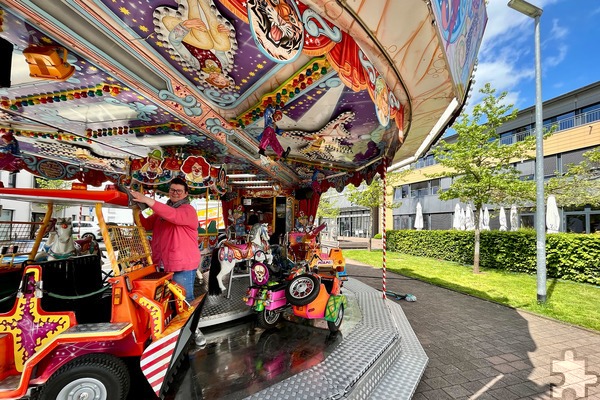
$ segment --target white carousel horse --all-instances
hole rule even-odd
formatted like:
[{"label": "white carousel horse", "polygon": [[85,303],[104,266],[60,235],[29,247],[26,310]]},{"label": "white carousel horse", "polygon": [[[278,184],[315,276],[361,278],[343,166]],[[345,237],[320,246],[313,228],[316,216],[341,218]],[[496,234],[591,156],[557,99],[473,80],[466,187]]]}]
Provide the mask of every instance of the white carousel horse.
[{"label": "white carousel horse", "polygon": [[53,229],[51,227],[45,246],[46,250],[41,252],[36,255],[35,259],[39,261],[44,259],[49,260],[64,259],[75,256],[89,254],[98,254],[99,248],[98,243],[90,237],[76,240],[73,239],[72,218],[60,218],[55,221]]},{"label": "white carousel horse", "polygon": [[208,290],[210,295],[220,295],[226,288],[222,281],[225,276],[232,271],[235,265],[239,262],[252,259],[256,257],[256,261],[266,261],[268,263],[272,263],[272,257],[269,245],[268,224],[254,224],[250,232],[248,243],[240,244],[226,240],[219,243],[212,253],[209,275]]}]

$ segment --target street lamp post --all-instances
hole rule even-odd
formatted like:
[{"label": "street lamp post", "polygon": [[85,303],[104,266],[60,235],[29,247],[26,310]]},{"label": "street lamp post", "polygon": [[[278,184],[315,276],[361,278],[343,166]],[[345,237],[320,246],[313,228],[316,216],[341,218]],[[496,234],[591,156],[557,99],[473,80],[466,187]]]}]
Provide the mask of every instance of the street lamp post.
[{"label": "street lamp post", "polygon": [[540,39],[540,20],[543,10],[540,8],[531,4],[524,0],[509,0],[508,6],[521,13],[535,20],[534,41],[535,39],[535,70],[536,92],[535,114],[536,134],[536,167],[535,171],[536,187],[536,218],[535,225],[536,229],[537,281],[537,301],[541,303],[546,303],[546,239],[544,207],[544,172],[543,161],[544,157],[543,150],[543,131],[541,83],[541,62]]}]

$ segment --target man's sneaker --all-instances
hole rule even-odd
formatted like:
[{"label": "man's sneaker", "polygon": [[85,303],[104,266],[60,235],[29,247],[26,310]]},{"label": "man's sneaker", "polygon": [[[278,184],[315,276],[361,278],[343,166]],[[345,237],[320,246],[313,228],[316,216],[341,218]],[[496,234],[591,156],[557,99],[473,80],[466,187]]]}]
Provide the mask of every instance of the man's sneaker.
[{"label": "man's sneaker", "polygon": [[283,160],[286,160],[291,150],[290,146],[289,148],[288,146],[286,150],[282,155]]},{"label": "man's sneaker", "polygon": [[259,148],[258,154],[264,156],[265,156],[265,150],[261,148]]}]

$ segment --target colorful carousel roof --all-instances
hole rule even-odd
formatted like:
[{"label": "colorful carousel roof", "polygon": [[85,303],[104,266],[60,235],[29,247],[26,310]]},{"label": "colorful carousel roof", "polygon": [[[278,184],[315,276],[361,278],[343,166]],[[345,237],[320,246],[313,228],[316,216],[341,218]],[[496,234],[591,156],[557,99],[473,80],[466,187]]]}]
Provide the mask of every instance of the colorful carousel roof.
[{"label": "colorful carousel roof", "polygon": [[11,76],[0,85],[0,134],[4,135],[6,157],[0,163],[2,169],[27,169],[46,178],[79,179],[95,185],[124,177],[149,185],[159,185],[181,174],[196,188],[209,187],[223,193],[235,176],[251,176],[246,186],[263,185],[279,188],[299,188],[318,181],[322,189],[360,183],[393,164],[409,161],[427,149],[459,112],[467,98],[469,84],[486,21],[484,0],[378,0],[349,2],[273,0],[86,0],[48,1],[0,0],[0,36],[4,67],[11,63]]}]

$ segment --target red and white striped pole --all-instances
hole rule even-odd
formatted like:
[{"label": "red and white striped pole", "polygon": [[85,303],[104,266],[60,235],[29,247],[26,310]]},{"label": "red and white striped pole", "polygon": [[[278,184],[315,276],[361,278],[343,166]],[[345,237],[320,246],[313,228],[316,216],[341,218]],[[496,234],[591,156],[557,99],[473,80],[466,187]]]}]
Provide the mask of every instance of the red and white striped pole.
[{"label": "red and white striped pole", "polygon": [[387,163],[385,155],[383,158],[383,171],[382,175],[383,187],[383,222],[382,226],[383,230],[382,239],[382,255],[383,253],[382,274],[383,299],[387,300],[386,289],[386,187],[387,179],[386,181],[387,171]]},{"label": "red and white striped pole", "polygon": [[83,210],[83,205],[80,205],[79,216],[79,220],[77,236],[78,239],[81,239],[81,225]]}]

